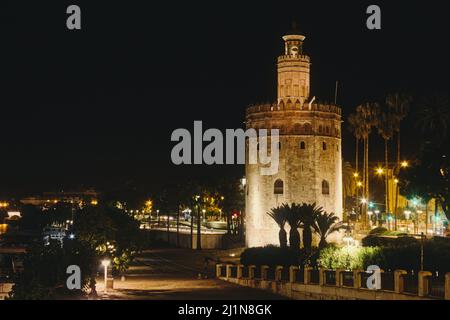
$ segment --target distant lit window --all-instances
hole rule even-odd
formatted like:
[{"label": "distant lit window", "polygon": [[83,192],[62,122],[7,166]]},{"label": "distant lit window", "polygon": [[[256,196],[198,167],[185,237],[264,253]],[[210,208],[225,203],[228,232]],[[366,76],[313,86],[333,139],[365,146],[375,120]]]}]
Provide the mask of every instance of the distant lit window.
[{"label": "distant lit window", "polygon": [[322,182],[322,194],[325,195],[329,195],[329,185],[328,181],[324,180]]},{"label": "distant lit window", "polygon": [[284,184],[282,180],[280,179],[279,179],[275,181],[274,186],[274,194],[279,195],[284,193]]}]

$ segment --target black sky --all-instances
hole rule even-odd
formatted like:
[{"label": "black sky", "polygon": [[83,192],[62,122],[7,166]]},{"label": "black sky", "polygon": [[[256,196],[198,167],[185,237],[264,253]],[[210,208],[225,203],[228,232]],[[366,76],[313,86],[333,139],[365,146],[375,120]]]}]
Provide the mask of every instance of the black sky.
[{"label": "black sky", "polygon": [[[382,7],[382,31],[370,31],[365,27],[366,9],[373,1],[158,1],[2,1],[0,5],[0,20],[2,25],[0,87],[1,124],[0,191],[4,194],[73,188],[81,185],[101,188],[130,181],[146,185],[157,185],[179,176],[243,174],[243,166],[212,168],[174,167],[170,161],[170,134],[174,129],[182,127],[192,130],[193,120],[203,120],[205,127],[226,128],[243,127],[245,107],[251,103],[275,100],[276,58],[284,50],[281,38],[295,20],[306,37],[305,50],[312,58],[312,94],[329,101],[333,99],[335,80],[340,82],[339,102],[346,116],[358,103],[379,99],[390,91],[406,91],[418,96],[430,91],[448,92],[450,64],[449,60],[447,11],[443,1],[375,1]],[[82,8],[82,31],[66,30],[66,7],[76,3]],[[344,124],[344,159],[353,160],[353,141]],[[408,152],[413,152],[414,138],[404,141]],[[377,141],[372,156],[377,157]],[[412,125],[404,124],[413,135]]]}]

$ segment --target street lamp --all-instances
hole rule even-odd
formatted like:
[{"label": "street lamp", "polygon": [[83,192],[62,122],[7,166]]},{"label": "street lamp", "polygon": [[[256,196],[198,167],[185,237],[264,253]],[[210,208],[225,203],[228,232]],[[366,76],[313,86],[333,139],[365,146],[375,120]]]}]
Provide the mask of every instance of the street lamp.
[{"label": "street lamp", "polygon": [[110,260],[106,259],[103,259],[105,260],[101,260],[103,261],[101,262],[104,267],[104,293],[107,293],[107,273],[108,267],[110,264]]},{"label": "street lamp", "polygon": [[408,161],[402,161],[401,164],[402,169],[403,168],[407,168],[409,165]]},{"label": "street lamp", "polygon": [[404,213],[405,217],[407,221],[406,222],[406,230],[408,234],[409,232],[409,220],[411,215],[411,211],[409,210],[405,210]]}]

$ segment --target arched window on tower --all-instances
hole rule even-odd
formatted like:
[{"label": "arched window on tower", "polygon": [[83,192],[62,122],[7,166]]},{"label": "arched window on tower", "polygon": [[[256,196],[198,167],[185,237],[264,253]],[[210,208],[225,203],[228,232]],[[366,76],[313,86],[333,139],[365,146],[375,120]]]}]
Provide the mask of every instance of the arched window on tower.
[{"label": "arched window on tower", "polygon": [[305,150],[306,148],[306,143],[303,141],[301,141],[300,144],[300,148],[301,150]]},{"label": "arched window on tower", "polygon": [[282,180],[280,179],[279,179],[275,181],[274,186],[274,194],[276,195],[280,195],[284,193],[284,184]]},{"label": "arched window on tower", "polygon": [[304,133],[307,134],[311,134],[312,132],[312,128],[310,124],[309,123],[305,123],[304,126]]},{"label": "arched window on tower", "polygon": [[322,142],[322,147],[325,152],[327,150],[327,146],[326,142]]},{"label": "arched window on tower", "polygon": [[330,194],[329,189],[329,185],[328,181],[324,180],[322,182],[322,194],[324,195],[328,195]]}]

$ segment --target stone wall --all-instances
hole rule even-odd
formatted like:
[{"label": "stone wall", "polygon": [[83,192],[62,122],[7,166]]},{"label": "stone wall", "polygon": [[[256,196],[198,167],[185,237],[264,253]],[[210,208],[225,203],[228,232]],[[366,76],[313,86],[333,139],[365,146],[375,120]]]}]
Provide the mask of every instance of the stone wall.
[{"label": "stone wall", "polygon": [[[262,266],[258,267],[259,274],[256,273],[257,266],[230,265],[218,264],[216,267],[216,277],[220,279],[244,286],[265,290],[297,300],[428,300],[439,299],[430,295],[430,291],[429,282],[432,275],[430,272],[423,271],[419,273],[417,281],[417,293],[408,293],[406,288],[405,281],[406,271],[398,270],[394,271],[392,287],[375,290],[368,289],[363,287],[362,275],[366,272],[360,270],[356,270],[346,273],[352,273],[352,283],[348,284],[343,279],[344,270],[328,270],[322,269],[318,270],[319,275],[315,283],[312,279],[312,268],[306,268],[302,270],[294,266],[290,267],[288,272],[279,266],[272,270],[267,266]],[[444,291],[441,299],[450,300],[450,273],[446,273],[444,280]],[[334,284],[329,284],[326,279],[325,272],[336,274]],[[302,272],[302,276],[299,281],[298,272]]]}]

